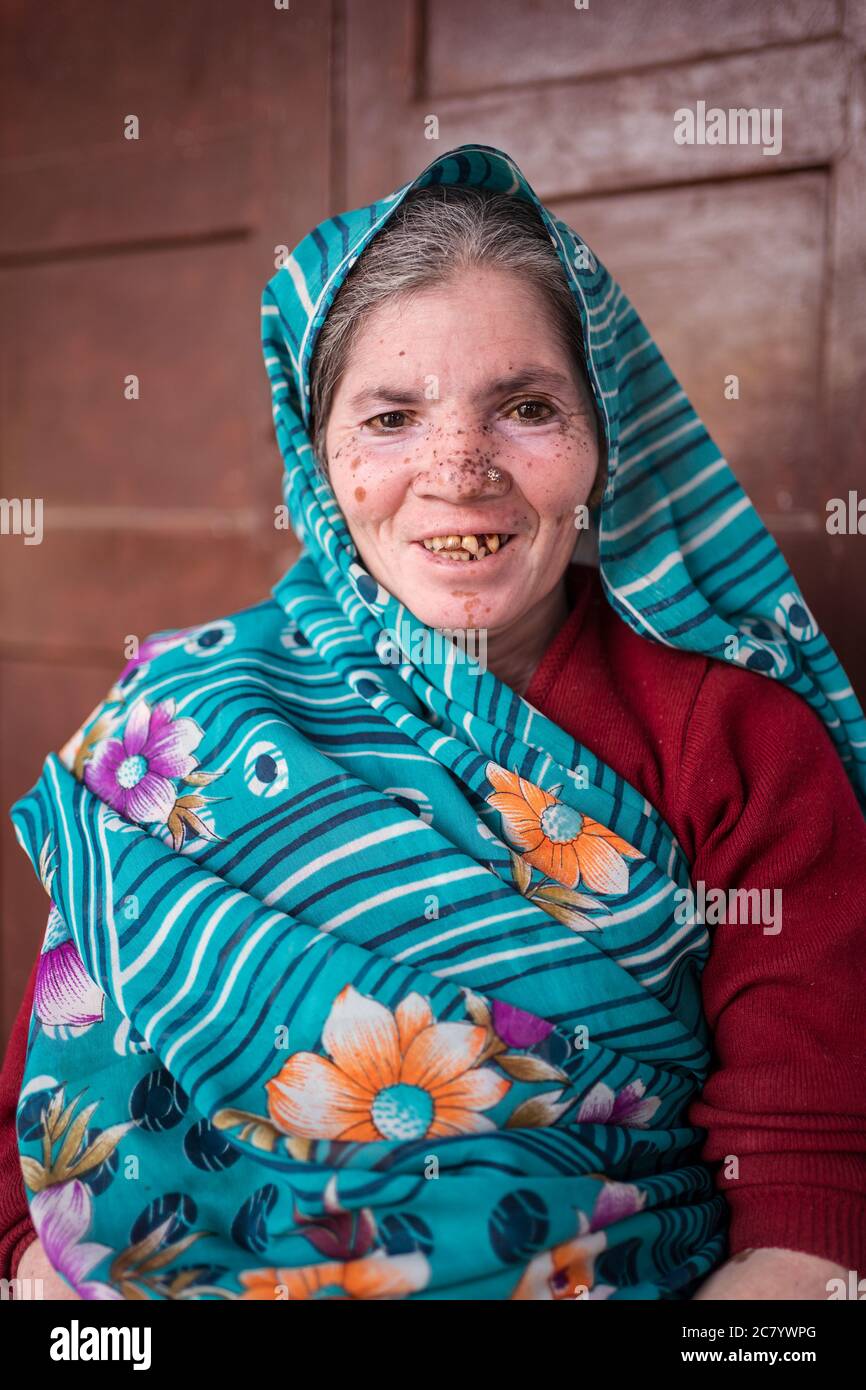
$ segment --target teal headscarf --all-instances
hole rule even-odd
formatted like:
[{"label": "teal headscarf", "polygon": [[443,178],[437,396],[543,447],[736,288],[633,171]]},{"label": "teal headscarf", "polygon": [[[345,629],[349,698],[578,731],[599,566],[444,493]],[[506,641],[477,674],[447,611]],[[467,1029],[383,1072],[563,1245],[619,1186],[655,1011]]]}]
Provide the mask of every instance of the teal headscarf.
[{"label": "teal headscarf", "polygon": [[540,212],[572,287],[596,405],[607,436],[609,473],[599,518],[601,579],[614,610],[645,638],[746,665],[797,690],[824,718],[861,800],[866,794],[866,726],[859,706],[780,554],[622,291],[580,238],[545,208],[508,155],[476,144],[447,152],[389,198],[325,221],[303,239],[263,291],[263,339],[290,517],[304,545],[300,558],[262,603],[196,628],[152,634],[90,717],[11,811],[18,837],[51,896],[17,1124],[31,1216],[55,1269],[86,1298],[686,1298],[725,1254],[725,1205],[699,1155],[703,1136],[684,1117],[709,1068],[709,1040],[698,985],[709,946],[703,923],[675,921],[676,890],[689,885],[689,867],[673,833],[643,795],[496,678],[426,628],[362,566],[329,485],[315,470],[310,438],[309,369],[317,334],[350,268],[411,189],[432,183],[479,185],[529,200]]}]

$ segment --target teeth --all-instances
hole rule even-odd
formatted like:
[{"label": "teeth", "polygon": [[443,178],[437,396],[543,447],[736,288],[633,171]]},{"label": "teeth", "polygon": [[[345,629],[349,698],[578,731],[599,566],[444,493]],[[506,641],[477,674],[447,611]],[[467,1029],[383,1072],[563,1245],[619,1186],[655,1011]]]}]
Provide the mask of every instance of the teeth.
[{"label": "teeth", "polygon": [[511,537],[507,534],[490,533],[481,538],[473,533],[461,536],[454,534],[425,538],[423,543],[428,550],[447,554],[449,558],[461,561],[468,561],[476,559],[483,559],[486,555],[496,553]]}]

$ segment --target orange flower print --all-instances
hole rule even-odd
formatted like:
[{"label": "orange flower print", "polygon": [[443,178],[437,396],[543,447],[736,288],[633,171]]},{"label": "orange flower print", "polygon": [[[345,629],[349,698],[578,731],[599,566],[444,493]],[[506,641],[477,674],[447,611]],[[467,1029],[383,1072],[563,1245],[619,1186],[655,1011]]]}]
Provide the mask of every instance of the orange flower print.
[{"label": "orange flower print", "polygon": [[407,995],[393,1011],[347,985],[335,999],[321,1036],[330,1058],[304,1051],[293,1054],[266,1086],[270,1118],[281,1131],[292,1136],[361,1142],[413,1139],[493,1130],[497,1126],[481,1112],[498,1104],[512,1084],[490,1068],[476,1066],[488,1039],[487,1028],[460,1022],[435,1022],[428,1002],[415,992]]},{"label": "orange flower print", "polygon": [[644,858],[639,851],[599,822],[567,805],[545,790],[491,761],[486,765],[486,776],[497,790],[485,798],[501,815],[512,838],[522,848],[522,859],[569,889],[582,882],[593,892],[619,894],[628,891],[629,873],[624,858]]},{"label": "orange flower print", "polygon": [[616,1290],[610,1285],[595,1285],[594,1258],[606,1245],[606,1239],[603,1232],[595,1232],[562,1243],[536,1256],[526,1268],[511,1296],[512,1301],[544,1301],[588,1299],[605,1299]]},{"label": "orange flower print", "polygon": [[328,1262],[295,1268],[268,1268],[240,1273],[239,1279],[246,1292],[240,1295],[241,1300],[276,1301],[343,1299],[392,1299],[404,1297],[426,1286],[431,1275],[425,1255],[417,1251],[389,1257],[380,1251],[366,1257],[346,1262]]}]

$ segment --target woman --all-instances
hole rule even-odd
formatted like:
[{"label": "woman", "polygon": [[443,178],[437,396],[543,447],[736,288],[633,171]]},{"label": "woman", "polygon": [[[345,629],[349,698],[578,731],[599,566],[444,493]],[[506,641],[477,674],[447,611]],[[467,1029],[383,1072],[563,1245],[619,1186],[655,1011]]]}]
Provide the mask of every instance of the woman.
[{"label": "woman", "polygon": [[[150,637],[100,705],[12,811],[17,834],[52,899],[17,1114],[21,1165],[36,1234],[17,1272],[49,1265],[80,1298],[551,1298],[826,1297],[826,1281],[863,1253],[863,1085],[847,1069],[860,1006],[850,966],[863,967],[857,885],[866,884],[866,727],[858,704],[780,555],[623,294],[579,237],[546,210],[509,157],[489,147],[466,146],[443,156],[387,200],[320,224],[282,265],[263,294],[263,333],[289,516],[305,550],[266,601],[208,626]],[[784,894],[785,916],[706,928],[688,895],[696,885]],[[569,562],[592,551],[587,516],[597,519],[599,569]],[[856,879],[843,905],[829,899],[843,873]],[[728,1158],[715,1190],[707,1162]]]}]

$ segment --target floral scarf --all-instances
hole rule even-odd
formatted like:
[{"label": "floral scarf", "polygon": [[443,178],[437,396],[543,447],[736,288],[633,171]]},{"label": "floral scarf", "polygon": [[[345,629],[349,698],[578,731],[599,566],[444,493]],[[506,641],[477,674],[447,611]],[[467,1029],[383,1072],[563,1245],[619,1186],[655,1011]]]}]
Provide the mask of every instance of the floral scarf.
[{"label": "floral scarf", "polygon": [[84,1299],[191,1299],[685,1299],[725,1254],[725,1205],[699,1155],[703,1134],[684,1119],[711,1059],[698,982],[710,946],[704,923],[675,921],[676,890],[689,886],[689,866],[671,830],[643,795],[494,676],[422,624],[361,565],[330,488],[313,467],[307,374],[317,333],[348,270],[412,187],[436,182],[502,189],[538,207],[574,292],[596,405],[607,436],[609,476],[598,520],[600,577],[615,612],[647,639],[741,663],[798,691],[823,717],[860,797],[865,793],[866,726],[857,702],[779,552],[623,292],[578,235],[546,209],[506,153],[470,144],[441,156],[389,198],[325,221],[304,238],[263,290],[263,341],[289,517],[303,544],[301,557],[260,603],[210,623],[149,636],[96,709],[11,811],[17,835],[50,896],[18,1117],[20,1156],[33,1221],[53,1266]]}]

